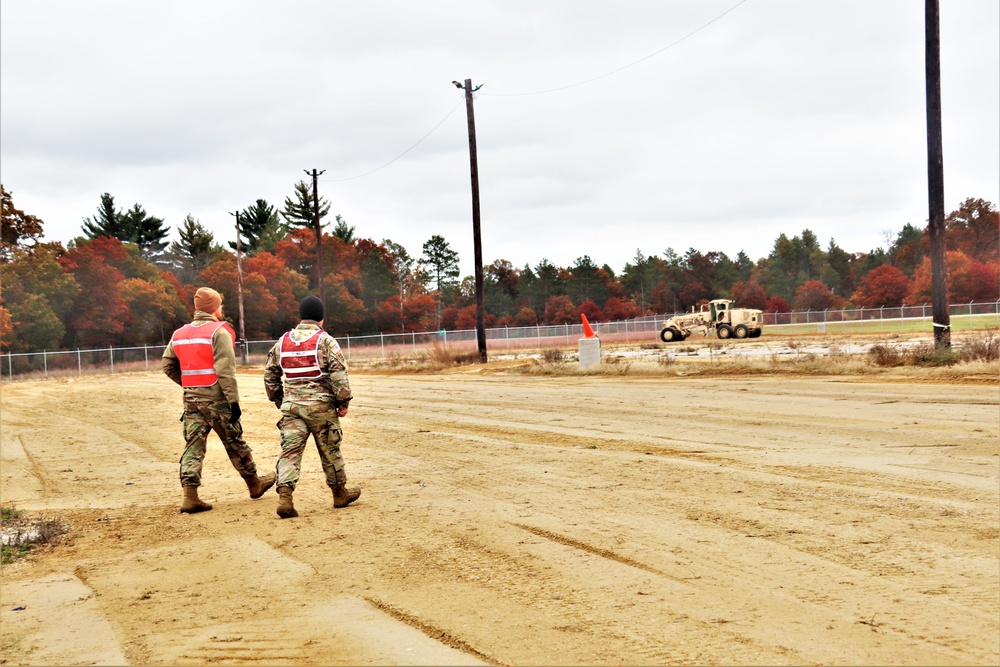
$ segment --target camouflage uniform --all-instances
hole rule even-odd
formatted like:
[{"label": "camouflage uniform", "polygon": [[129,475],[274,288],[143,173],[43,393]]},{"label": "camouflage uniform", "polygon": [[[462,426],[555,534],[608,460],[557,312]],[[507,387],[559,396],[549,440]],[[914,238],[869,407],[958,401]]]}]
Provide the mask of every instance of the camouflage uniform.
[{"label": "camouflage uniform", "polygon": [[[244,477],[256,475],[256,468],[250,447],[245,442],[241,423],[230,424],[231,411],[230,404],[240,402],[235,375],[235,355],[232,338],[225,328],[218,328],[212,340],[214,367],[219,381],[209,387],[188,387],[184,389],[184,412],[182,417],[186,446],[180,460],[180,481],[182,486],[200,486],[203,461],[205,456],[208,434],[213,430],[218,434],[235,469]],[[161,364],[163,372],[179,385],[181,384],[181,365],[171,342],[164,351]],[[197,326],[219,321],[213,315],[197,310],[192,324]]]},{"label": "camouflage uniform", "polygon": [[[327,484],[332,488],[346,484],[345,462],[341,454],[342,431],[337,412],[338,408],[346,407],[352,398],[347,372],[346,360],[336,340],[328,335],[322,335],[318,343],[317,352],[322,375],[314,379],[287,380],[280,365],[281,339],[269,351],[264,371],[264,384],[269,399],[279,405],[282,411],[282,420],[278,423],[282,452],[278,459],[276,469],[278,487],[288,486],[294,489],[300,477],[301,463],[307,439],[311,433],[318,449]],[[295,342],[306,340],[321,329],[317,323],[305,319],[290,332]]]}]

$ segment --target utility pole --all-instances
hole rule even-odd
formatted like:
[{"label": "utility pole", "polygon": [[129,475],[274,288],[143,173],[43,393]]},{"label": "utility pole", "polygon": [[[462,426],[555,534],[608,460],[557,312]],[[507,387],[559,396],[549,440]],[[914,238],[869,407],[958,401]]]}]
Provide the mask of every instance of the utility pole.
[{"label": "utility pole", "polygon": [[230,214],[235,216],[236,222],[237,277],[238,279],[238,301],[239,323],[239,334],[242,344],[239,345],[242,364],[246,365],[247,361],[246,336],[245,334],[242,268],[241,232],[239,227],[240,219],[240,211]]},{"label": "utility pole", "polygon": [[[318,176],[324,173],[326,170],[318,171],[314,168],[311,172],[313,187],[313,208],[314,224],[316,240],[316,257],[317,285],[318,295],[325,307],[325,300],[323,282],[323,274],[322,257],[320,215],[318,191]],[[308,174],[310,174],[309,170],[303,170]]]},{"label": "utility pole", "polygon": [[465,92],[468,124],[472,197],[475,266],[475,280],[477,315],[477,344],[481,363],[487,363],[487,353],[485,329],[484,285],[483,276],[480,222],[480,204],[476,137],[473,101],[473,93],[483,85],[473,88],[471,79],[465,79],[464,85],[453,82],[456,87],[463,88]]},{"label": "utility pole", "polygon": [[950,348],[950,315],[948,310],[944,218],[944,201],[940,59],[939,0],[925,0],[925,50],[928,183],[930,254],[932,273],[932,314],[935,348],[942,349]]}]

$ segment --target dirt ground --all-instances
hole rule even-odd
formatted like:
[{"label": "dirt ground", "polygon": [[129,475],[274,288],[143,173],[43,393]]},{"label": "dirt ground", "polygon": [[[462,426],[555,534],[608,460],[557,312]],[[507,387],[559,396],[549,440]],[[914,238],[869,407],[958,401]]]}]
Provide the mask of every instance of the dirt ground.
[{"label": "dirt ground", "polygon": [[[0,496],[20,509],[61,517],[73,527],[64,541],[0,572],[0,662],[7,664],[645,664],[996,665],[1000,660],[1000,397],[997,383],[952,384],[768,376],[737,378],[536,377],[478,372],[476,368],[436,375],[351,375],[356,399],[344,424],[348,475],[364,492],[355,505],[335,511],[311,444],[295,499],[300,518],[279,521],[274,491],[252,502],[215,436],[210,439],[202,496],[216,507],[206,514],[180,515],[177,464],[182,448],[180,389],[157,372],[2,384]],[[259,370],[240,374],[245,431],[261,469],[272,470],[279,450],[275,425],[280,413],[264,398]]]}]

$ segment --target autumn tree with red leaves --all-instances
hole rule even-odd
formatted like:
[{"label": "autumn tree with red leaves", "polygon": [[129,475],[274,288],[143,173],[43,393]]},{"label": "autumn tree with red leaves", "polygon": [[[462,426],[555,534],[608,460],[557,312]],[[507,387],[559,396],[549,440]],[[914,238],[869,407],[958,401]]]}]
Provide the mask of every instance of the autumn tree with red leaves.
[{"label": "autumn tree with red leaves", "polygon": [[764,289],[756,281],[746,281],[744,282],[738,282],[733,285],[730,292],[731,296],[737,307],[764,310],[768,307],[768,298]]},{"label": "autumn tree with red leaves", "polygon": [[120,342],[129,316],[128,305],[122,296],[120,285],[125,276],[112,263],[126,263],[128,255],[118,238],[100,237],[70,250],[58,260],[64,269],[73,276],[80,289],[66,323],[70,344],[75,347],[102,346]]},{"label": "autumn tree with red leaves", "polygon": [[906,276],[904,272],[892,265],[884,264],[869,272],[861,281],[857,289],[851,297],[851,301],[864,308],[896,307],[903,304],[912,287],[912,281]]},{"label": "autumn tree with red leaves", "polygon": [[[948,303],[966,303],[974,301],[987,302],[996,301],[1000,296],[1000,279],[998,275],[1000,267],[996,262],[988,264],[974,260],[961,251],[947,251],[946,256]],[[917,268],[907,303],[917,305],[931,302],[931,263],[929,257],[925,257],[921,265]]]},{"label": "autumn tree with red leaves", "polygon": [[549,325],[568,324],[576,322],[579,318],[576,309],[568,295],[560,295],[551,297],[546,304],[542,318],[542,322]]},{"label": "autumn tree with red leaves", "polygon": [[840,301],[829,289],[825,284],[818,280],[809,280],[794,291],[793,304],[796,310],[820,311],[840,307]]}]

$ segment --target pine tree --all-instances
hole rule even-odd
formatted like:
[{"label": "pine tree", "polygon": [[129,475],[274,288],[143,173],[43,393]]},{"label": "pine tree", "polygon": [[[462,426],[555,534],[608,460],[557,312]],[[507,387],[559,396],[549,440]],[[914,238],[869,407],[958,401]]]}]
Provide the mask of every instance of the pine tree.
[{"label": "pine tree", "polygon": [[435,235],[422,245],[423,258],[431,268],[437,291],[441,292],[455,284],[455,280],[460,274],[458,263],[459,259],[458,253],[452,249],[446,240],[439,235]]},{"label": "pine tree", "polygon": [[171,228],[163,226],[164,220],[154,216],[150,216],[140,204],[136,203],[121,218],[122,236],[118,237],[124,242],[131,242],[138,245],[143,255],[148,259],[156,258],[168,246],[165,240]]},{"label": "pine tree", "polygon": [[343,240],[345,244],[352,244],[355,240],[355,226],[349,226],[345,220],[339,214],[335,216],[336,223],[337,223],[333,231],[333,235]]},{"label": "pine tree", "polygon": [[103,193],[100,198],[100,205],[94,218],[84,218],[82,229],[89,240],[104,236],[121,239],[123,231],[121,218],[123,214],[120,210],[116,210],[113,196],[108,193]]},{"label": "pine tree", "polygon": [[[242,252],[252,255],[262,251],[271,251],[277,243],[287,235],[289,227],[287,223],[282,222],[276,209],[264,199],[257,199],[253,205],[240,212],[239,221],[239,231],[242,241]],[[236,242],[229,242],[230,248],[236,250]]]},{"label": "pine tree", "polygon": [[[289,225],[295,225],[307,227],[312,227],[314,223],[313,197],[310,185],[304,181],[300,181],[294,185],[294,197],[286,197],[281,215]],[[324,198],[319,199],[319,210],[320,226],[322,227],[322,219],[329,213],[330,203]]]},{"label": "pine tree", "polygon": [[217,254],[224,251],[219,245],[214,243],[214,235],[189,214],[185,218],[178,230],[180,241],[173,241],[168,252],[180,258],[189,270],[191,278],[208,266]]}]

